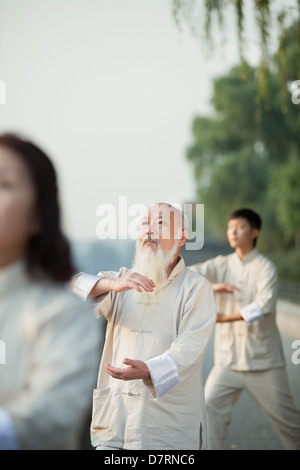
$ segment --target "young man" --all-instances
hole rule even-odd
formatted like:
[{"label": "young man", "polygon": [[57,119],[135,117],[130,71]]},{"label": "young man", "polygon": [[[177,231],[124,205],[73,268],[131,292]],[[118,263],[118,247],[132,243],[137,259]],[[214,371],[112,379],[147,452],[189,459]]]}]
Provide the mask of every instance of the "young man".
[{"label": "young man", "polygon": [[261,220],[258,214],[249,209],[241,209],[232,213],[228,220],[227,236],[230,245],[236,252],[227,256],[218,256],[203,263],[190,266],[191,270],[204,274],[212,284],[214,292],[217,293],[217,320],[214,345],[214,366],[205,384],[205,395],[207,411],[209,444],[212,449],[228,449],[227,433],[231,418],[231,408],[238,399],[243,390],[247,390],[269,417],[284,445],[288,449],[300,449],[300,413],[294,407],[287,380],[280,336],[275,321],[277,290],[277,274],[274,264],[256,250],[256,242],[261,226]]},{"label": "young man", "polygon": [[83,298],[94,297],[97,316],[104,315],[108,321],[104,348],[99,373],[97,388],[94,392],[91,432],[92,444],[98,449],[207,449],[207,443],[203,385],[201,376],[203,359],[215,325],[215,308],[213,291],[207,279],[185,267],[183,259],[179,253],[187,238],[186,227],[182,226],[183,216],[178,210],[167,204],[155,204],[141,221],[140,232],[136,247],[135,261],[132,269],[121,268],[119,272],[101,272],[96,276],[81,273],[74,281],[74,291]]}]

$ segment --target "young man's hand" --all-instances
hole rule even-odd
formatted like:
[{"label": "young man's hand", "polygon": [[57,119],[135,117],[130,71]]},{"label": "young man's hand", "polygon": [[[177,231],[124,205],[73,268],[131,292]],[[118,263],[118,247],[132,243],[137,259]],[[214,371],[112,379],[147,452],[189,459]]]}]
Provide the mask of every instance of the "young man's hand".
[{"label": "young man's hand", "polygon": [[239,313],[234,313],[230,315],[226,315],[222,313],[217,313],[216,322],[227,322],[243,320],[243,319],[242,315],[238,312]]},{"label": "young man's hand", "polygon": [[221,294],[228,293],[233,294],[235,290],[240,291],[240,290],[238,287],[228,283],[213,283],[212,286],[214,292],[217,293]]}]

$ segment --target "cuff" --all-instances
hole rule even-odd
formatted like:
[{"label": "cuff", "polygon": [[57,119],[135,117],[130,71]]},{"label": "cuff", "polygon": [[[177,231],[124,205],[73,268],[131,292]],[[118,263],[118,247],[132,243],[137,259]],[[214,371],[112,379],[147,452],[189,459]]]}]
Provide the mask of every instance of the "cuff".
[{"label": "cuff", "polygon": [[163,355],[156,357],[145,362],[149,370],[153,385],[155,389],[157,399],[161,398],[161,397],[179,383],[179,377],[177,368],[174,362],[171,357],[167,354],[163,354]]},{"label": "cuff", "polygon": [[252,322],[259,319],[263,317],[262,311],[261,311],[255,301],[241,308],[240,309],[240,313],[246,322]]},{"label": "cuff", "polygon": [[0,407],[0,450],[17,450],[18,448],[17,440],[15,432],[15,429],[13,421],[8,412],[4,409]]},{"label": "cuff", "polygon": [[72,288],[73,292],[85,301],[87,298],[89,294],[95,285],[103,276],[98,276],[84,273],[84,274],[79,275],[75,280],[72,286]]}]

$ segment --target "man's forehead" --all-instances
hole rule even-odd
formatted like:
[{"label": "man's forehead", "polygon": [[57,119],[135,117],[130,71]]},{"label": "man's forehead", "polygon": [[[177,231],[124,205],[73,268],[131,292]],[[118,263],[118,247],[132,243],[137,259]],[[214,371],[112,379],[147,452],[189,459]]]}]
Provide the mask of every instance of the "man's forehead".
[{"label": "man's forehead", "polygon": [[231,225],[237,224],[240,223],[249,223],[247,219],[243,217],[235,217],[237,218],[233,218],[228,221],[228,226]]},{"label": "man's forehead", "polygon": [[148,208],[147,212],[143,215],[142,219],[146,219],[153,218],[151,219],[157,218],[168,219],[169,221],[172,217],[172,213],[175,213],[174,208],[166,204],[162,204],[158,205],[153,205],[152,207]]}]

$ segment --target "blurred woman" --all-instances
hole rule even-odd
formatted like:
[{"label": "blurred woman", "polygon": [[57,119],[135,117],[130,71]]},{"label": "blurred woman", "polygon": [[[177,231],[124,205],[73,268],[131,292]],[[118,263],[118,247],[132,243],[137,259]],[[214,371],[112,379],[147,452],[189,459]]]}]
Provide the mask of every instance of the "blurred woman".
[{"label": "blurred woman", "polygon": [[0,338],[4,360],[0,361],[0,449],[78,449],[82,425],[90,408],[92,390],[95,382],[99,360],[99,333],[95,326],[92,311],[65,287],[74,272],[69,245],[61,230],[56,175],[52,163],[42,150],[32,143],[12,134],[2,134],[0,138]]}]

